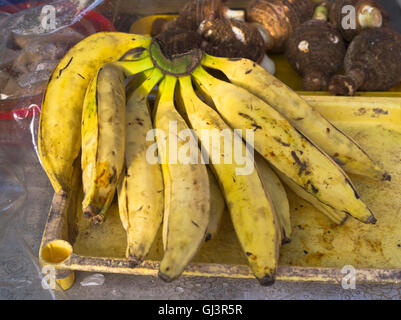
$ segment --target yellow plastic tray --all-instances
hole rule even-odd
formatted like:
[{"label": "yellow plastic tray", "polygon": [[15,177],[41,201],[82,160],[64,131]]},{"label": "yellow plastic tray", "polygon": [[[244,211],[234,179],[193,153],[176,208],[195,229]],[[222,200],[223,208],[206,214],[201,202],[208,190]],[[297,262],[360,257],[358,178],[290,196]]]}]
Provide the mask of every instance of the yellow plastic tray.
[{"label": "yellow plastic tray", "polygon": [[[283,246],[281,250],[277,279],[287,281],[312,281],[334,283],[341,283],[344,276],[341,269],[349,264],[356,269],[356,283],[401,283],[401,107],[401,98],[395,97],[401,93],[395,91],[389,94],[393,97],[355,97],[305,96],[306,100],[334,124],[352,137],[377,161],[392,175],[392,182],[376,182],[357,177],[351,177],[365,202],[370,206],[378,220],[377,225],[365,225],[351,218],[342,226],[334,225],[322,214],[288,190],[291,207],[291,217],[293,229],[292,242]],[[160,234],[154,245],[147,261],[138,266],[133,266],[125,259],[126,237],[118,216],[117,205],[113,204],[104,223],[100,225],[92,225],[83,216],[81,208],[82,197],[81,174],[79,166],[75,173],[75,188],[70,194],[55,194],[44,232],[39,257],[41,264],[52,266],[57,270],[57,280],[62,289],[68,289],[73,283],[75,270],[98,272],[156,276],[163,252]],[[238,278],[253,278],[235,234],[228,214],[225,214],[220,232],[216,238],[204,244],[199,253],[187,268],[183,276],[223,277]]]}]

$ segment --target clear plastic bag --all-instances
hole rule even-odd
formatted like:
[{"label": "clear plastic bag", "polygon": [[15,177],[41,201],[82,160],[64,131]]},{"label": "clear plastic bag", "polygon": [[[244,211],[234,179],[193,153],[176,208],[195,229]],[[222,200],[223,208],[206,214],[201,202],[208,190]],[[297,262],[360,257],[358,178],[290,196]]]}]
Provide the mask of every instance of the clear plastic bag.
[{"label": "clear plastic bag", "polygon": [[[0,115],[0,299],[53,299],[57,296],[61,298],[66,297],[61,291],[46,290],[42,284],[43,274],[37,258],[42,234],[53,195],[53,191],[40,163],[37,151],[37,136],[43,91],[54,67],[69,48],[82,39],[93,33],[101,31],[114,31],[115,28],[109,18],[114,16],[113,6],[103,1],[62,1],[0,1],[0,31],[1,35],[0,48]],[[10,82],[9,87],[3,82]]]}]

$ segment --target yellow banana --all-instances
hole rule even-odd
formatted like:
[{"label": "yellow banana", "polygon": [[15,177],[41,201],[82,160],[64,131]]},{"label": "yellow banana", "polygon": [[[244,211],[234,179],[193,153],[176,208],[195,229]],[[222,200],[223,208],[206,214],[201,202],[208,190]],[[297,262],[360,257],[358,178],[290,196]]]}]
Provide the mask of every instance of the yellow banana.
[{"label": "yellow banana", "polygon": [[210,215],[209,224],[207,229],[205,241],[213,240],[216,236],[220,228],[221,222],[222,217],[224,213],[226,207],[223,195],[213,174],[209,168],[208,172],[210,187]]},{"label": "yellow banana", "polygon": [[271,168],[268,163],[262,156],[255,152],[255,164],[262,182],[266,191],[270,196],[275,209],[276,214],[280,224],[282,244],[288,243],[291,241],[291,237],[292,229],[291,225],[290,208],[288,198],[285,189],[280,180],[275,173]]},{"label": "yellow banana", "polygon": [[53,186],[55,192],[66,191],[70,189],[73,165],[79,156],[81,145],[81,122],[83,102],[89,82],[95,75],[100,67],[106,63],[120,59],[126,52],[133,48],[150,46],[151,39],[143,36],[123,33],[97,33],[88,37],[77,44],[63,57],[50,78],[43,100],[39,127],[38,148],[41,162]]},{"label": "yellow banana", "polygon": [[348,217],[346,213],[339,211],[334,208],[329,206],[326,204],[321,202],[311,194],[303,189],[284,174],[275,169],[277,174],[286,185],[298,196],[308,202],[324,214],[333,222],[340,225],[345,223]]},{"label": "yellow banana", "polygon": [[207,169],[198,157],[194,161],[199,164],[185,163],[176,150],[180,151],[187,147],[198,149],[197,143],[191,140],[187,143],[182,134],[188,133],[188,127],[183,119],[175,109],[174,102],[174,94],[177,78],[167,75],[160,86],[160,95],[156,103],[155,125],[159,156],[162,162],[162,168],[165,190],[165,207],[163,231],[163,237],[165,249],[164,255],[159,268],[159,277],[165,281],[172,281],[179,276],[198,251],[205,238],[210,212],[210,190]]},{"label": "yellow banana", "polygon": [[248,129],[253,129],[254,135],[253,147],[258,152],[275,167],[289,177],[297,184],[322,202],[338,210],[351,215],[364,223],[376,223],[376,220],[369,208],[361,200],[350,180],[337,164],[328,156],[313,144],[290,124],[287,120],[268,104],[244,89],[227,82],[216,79],[206,72],[202,67],[198,67],[193,74],[203,91],[207,93],[213,100],[216,108],[226,122],[233,128]]},{"label": "yellow banana", "polygon": [[124,161],[125,139],[125,109],[126,105],[125,86],[125,74],[143,71],[153,67],[152,61],[149,58],[127,63],[107,63],[99,71],[92,81],[85,97],[84,102],[82,120],[82,159],[83,181],[84,199],[82,204],[84,215],[88,217],[98,216],[98,219],[102,219],[107,211],[115,194],[116,188],[122,172]]},{"label": "yellow banana", "polygon": [[[211,204],[210,211],[210,219],[205,240],[206,242],[211,240],[215,238],[219,230],[222,217],[224,213],[226,207],[224,198],[215,177],[210,168],[208,168],[208,172],[210,187]],[[176,96],[177,105],[177,109],[180,113],[180,114],[189,125],[190,123],[183,101],[180,94]]]},{"label": "yellow banana", "polygon": [[[249,154],[246,159],[247,163],[252,163],[252,171],[242,175],[237,172],[244,165],[239,165],[227,151],[222,149],[228,142],[232,145],[232,141],[226,140],[227,135],[233,139],[235,133],[225,123],[216,112],[201,101],[194,92],[190,77],[181,77],[180,82],[180,97],[177,101],[182,101],[189,120],[210,160],[210,164],[220,185],[226,201],[236,233],[253,272],[262,285],[271,285],[274,281],[279,256],[280,236],[279,223],[275,215],[274,208],[253,165],[253,158]],[[241,150],[233,150],[246,155],[247,149],[244,143],[237,137],[240,141]]]},{"label": "yellow banana", "polygon": [[233,83],[247,90],[260,98],[269,104],[279,112],[298,130],[305,136],[319,146],[349,173],[361,175],[377,179],[389,180],[389,176],[373,162],[362,148],[353,140],[326,120],[323,116],[292,90],[283,83],[254,62],[246,59],[235,59],[219,58],[206,55],[201,63],[205,66],[222,71],[228,78]]},{"label": "yellow banana", "polygon": [[145,259],[153,243],[162,222],[163,212],[163,181],[161,169],[159,163],[152,163],[147,157],[147,152],[151,146],[156,143],[153,139],[149,139],[148,134],[152,129],[152,122],[149,110],[147,97],[155,85],[163,79],[163,75],[157,68],[152,71],[146,72],[147,78],[132,94],[128,100],[126,110],[126,146],[125,155],[127,172],[120,188],[118,197],[121,219],[127,233],[127,257],[131,259],[136,263],[139,263]]},{"label": "yellow banana", "polygon": [[[128,228],[128,217],[127,198],[126,175],[121,175],[120,180],[117,187],[118,201],[119,214],[121,223],[125,231],[127,232]],[[128,258],[128,246],[127,244],[127,250],[126,255]],[[127,238],[127,242],[128,244],[128,240]]]}]

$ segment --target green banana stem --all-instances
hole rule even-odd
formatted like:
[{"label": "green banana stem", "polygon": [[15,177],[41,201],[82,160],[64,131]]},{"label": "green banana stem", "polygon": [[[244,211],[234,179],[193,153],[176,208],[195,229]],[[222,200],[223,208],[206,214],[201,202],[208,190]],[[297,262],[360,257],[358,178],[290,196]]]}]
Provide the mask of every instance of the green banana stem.
[{"label": "green banana stem", "polygon": [[140,91],[143,96],[148,96],[151,92],[154,87],[161,81],[163,80],[164,76],[164,74],[157,68],[153,68],[155,69],[145,71],[144,73],[145,79],[148,81],[145,81],[130,95],[129,100],[132,95],[133,94],[137,91]]},{"label": "green banana stem", "polygon": [[167,75],[163,81],[160,89],[161,93],[160,97],[160,101],[174,101],[175,88],[177,83],[177,78],[173,76],[169,75]]},{"label": "green banana stem", "polygon": [[112,62],[112,64],[118,67],[124,72],[124,76],[127,78],[131,76],[145,71],[154,68],[154,67],[153,63],[149,56],[145,58],[140,60],[134,61],[124,61]]},{"label": "green banana stem", "polygon": [[192,50],[187,53],[176,55],[172,57],[166,57],[163,53],[162,49],[157,41],[153,41],[149,49],[151,58],[155,66],[159,68],[164,74],[176,76],[180,76],[189,75],[199,66],[201,62],[203,57],[203,53],[201,49],[196,49]]},{"label": "green banana stem", "polygon": [[200,82],[202,86],[208,87],[212,86],[214,82],[218,80],[211,75],[201,66],[200,66],[193,72],[193,76],[198,83]]}]

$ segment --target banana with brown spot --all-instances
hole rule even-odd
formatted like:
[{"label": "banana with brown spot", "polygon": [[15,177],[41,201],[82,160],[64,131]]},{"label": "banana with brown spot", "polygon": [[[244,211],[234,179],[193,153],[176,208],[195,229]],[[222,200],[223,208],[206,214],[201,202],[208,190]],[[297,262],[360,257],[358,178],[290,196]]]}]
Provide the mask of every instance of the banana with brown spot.
[{"label": "banana with brown spot", "polygon": [[159,163],[154,163],[148,159],[148,150],[156,143],[154,139],[149,139],[148,133],[153,129],[147,97],[151,91],[165,76],[157,69],[146,71],[146,78],[128,98],[126,110],[126,147],[125,152],[126,174],[119,187],[118,198],[120,217],[127,234],[127,258],[137,264],[143,261],[149,252],[162,222],[164,204],[163,193],[164,189],[161,169]]},{"label": "banana with brown spot", "polygon": [[71,187],[72,174],[75,162],[79,156],[81,148],[81,122],[84,97],[89,83],[97,73],[99,68],[106,63],[119,60],[126,52],[134,48],[142,47],[146,48],[150,45],[151,39],[145,36],[115,32],[104,32],[93,34],[72,47],[60,61],[49,80],[43,100],[39,127],[38,148],[41,162],[56,193],[62,190],[68,192]]},{"label": "banana with brown spot", "polygon": [[232,147],[235,137],[234,132],[215,111],[200,100],[193,89],[190,77],[180,78],[179,102],[185,110],[192,128],[193,128],[209,158],[209,162],[225,198],[237,236],[253,273],[262,285],[270,285],[274,283],[279,256],[280,240],[280,234],[279,223],[272,203],[255,169],[252,155],[247,152],[247,147],[238,136],[242,150],[235,149],[234,152],[241,152],[246,157],[245,164],[252,164],[252,171],[240,173],[239,169],[244,169],[244,164],[238,164],[233,153],[223,151],[227,142]]},{"label": "banana with brown spot", "polygon": [[180,276],[188,264],[196,254],[204,241],[209,222],[210,210],[210,190],[207,169],[198,156],[187,163],[178,155],[178,151],[187,147],[197,150],[198,146],[193,140],[186,141],[182,134],[189,133],[189,129],[184,120],[177,111],[174,104],[174,96],[177,78],[167,75],[159,87],[160,94],[156,103],[155,125],[158,150],[162,164],[165,192],[165,208],[163,228],[163,238],[165,250],[159,269],[159,278],[169,282]]},{"label": "banana with brown spot", "polygon": [[330,156],[348,172],[376,179],[381,179],[388,180],[389,176],[379,167],[378,167],[361,147],[352,139],[333,125],[296,93],[275,77],[267,72],[260,66],[252,61],[245,59],[233,59],[214,57],[205,54],[202,64],[207,67],[220,70],[226,75],[231,82],[247,90],[260,98],[269,104],[279,112],[298,130],[309,139],[315,143]]},{"label": "banana with brown spot", "polygon": [[125,115],[126,99],[124,82],[127,74],[145,71],[153,67],[152,61],[149,58],[127,63],[107,63],[100,69],[88,88],[84,101],[82,120],[82,162],[84,199],[82,205],[84,214],[87,218],[96,216],[99,221],[104,217],[113,199],[123,169],[125,145]]},{"label": "banana with brown spot", "polygon": [[320,201],[338,210],[351,215],[364,223],[375,223],[376,220],[372,213],[360,197],[348,176],[343,171],[331,158],[312,143],[296,129],[280,114],[266,102],[242,88],[227,82],[214,78],[201,67],[198,67],[193,74],[195,79],[204,93],[211,97],[217,110],[226,122],[233,128],[254,130],[254,141],[249,141],[250,145],[276,168],[287,176],[298,185]]}]

